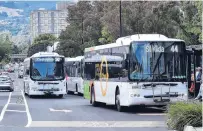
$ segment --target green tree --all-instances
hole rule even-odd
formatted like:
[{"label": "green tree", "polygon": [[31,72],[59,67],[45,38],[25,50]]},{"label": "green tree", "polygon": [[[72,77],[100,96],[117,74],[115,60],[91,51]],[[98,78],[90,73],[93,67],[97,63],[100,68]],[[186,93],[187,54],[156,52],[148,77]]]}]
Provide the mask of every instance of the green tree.
[{"label": "green tree", "polygon": [[[202,31],[201,33],[202,25],[202,1],[161,1],[121,1],[122,11],[122,31],[123,36],[126,36],[136,34],[148,34],[157,33],[162,34],[168,37],[177,38],[185,40],[186,44],[200,44],[202,39]],[[74,5],[70,5],[68,8],[68,12],[67,21],[69,24],[66,29],[66,30],[62,32],[60,36],[60,40],[58,52],[70,57],[71,56],[83,55],[83,51],[85,47],[95,46],[103,44],[114,43],[119,36],[120,28],[120,19],[119,8],[120,2],[116,1],[107,1],[103,2],[99,1],[90,2],[84,1],[80,1]]]},{"label": "green tree", "polygon": [[0,35],[0,61],[4,60],[5,62],[7,58],[8,60],[9,58],[9,56],[11,52],[11,47],[12,43],[9,38],[10,37],[6,35],[6,37],[5,37],[2,35]]},{"label": "green tree", "polygon": [[18,46],[17,45],[13,45],[12,48],[12,54],[19,54],[20,52],[20,50]]},{"label": "green tree", "polygon": [[179,26],[181,27],[178,36],[179,37],[183,39],[188,43],[186,44],[201,44],[202,42],[202,1],[189,1],[185,2],[181,2],[181,7],[183,14],[182,20],[180,25]]},{"label": "green tree", "polygon": [[40,35],[34,39],[34,40],[33,44],[29,47],[28,52],[28,56],[30,56],[41,51],[46,51],[47,47],[47,46],[55,44],[53,43],[56,42],[57,39],[54,35],[50,34],[42,34]]}]

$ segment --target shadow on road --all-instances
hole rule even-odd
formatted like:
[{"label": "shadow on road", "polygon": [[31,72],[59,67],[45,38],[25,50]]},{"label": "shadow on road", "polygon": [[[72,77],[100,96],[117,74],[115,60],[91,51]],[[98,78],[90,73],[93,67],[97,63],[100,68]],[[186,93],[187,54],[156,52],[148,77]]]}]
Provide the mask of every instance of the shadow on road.
[{"label": "shadow on road", "polygon": [[64,99],[64,97],[62,98],[58,96],[54,95],[40,95],[32,96],[30,97],[26,95],[26,97],[30,98],[31,99]]},{"label": "shadow on road", "polygon": [[[150,107],[145,106],[147,107],[143,106],[134,106],[130,107],[125,107],[123,112],[132,114],[143,113],[148,113],[152,114],[155,113],[153,114],[162,113],[167,113],[166,107],[154,107],[150,106]],[[111,105],[100,104],[98,107],[93,107],[96,108],[100,108],[108,110],[115,110],[116,112],[116,107]],[[90,106],[92,105],[87,105]]]}]

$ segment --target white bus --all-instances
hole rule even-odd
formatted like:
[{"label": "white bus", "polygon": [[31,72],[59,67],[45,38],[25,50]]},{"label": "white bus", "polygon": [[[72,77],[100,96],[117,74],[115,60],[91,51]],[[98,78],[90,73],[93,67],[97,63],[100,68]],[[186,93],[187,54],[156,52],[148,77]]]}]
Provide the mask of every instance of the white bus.
[{"label": "white bus", "polygon": [[49,94],[58,95],[61,99],[65,93],[66,95],[66,82],[64,68],[64,64],[65,60],[64,56],[62,56],[56,53],[40,52],[39,52],[24,60],[24,93],[31,97],[35,95],[42,95]]},{"label": "white bus", "polygon": [[82,69],[81,66],[81,62],[84,57],[82,56],[77,56],[79,57],[71,58],[65,58],[65,64],[66,78],[67,84],[66,89],[67,87],[67,93],[73,92],[74,93],[81,95],[83,95],[83,80],[81,76]]},{"label": "white bus", "polygon": [[[84,96],[86,99],[90,99],[90,103],[95,106],[99,103],[97,102],[105,103],[109,105],[116,105],[117,111],[122,111],[123,107],[127,107],[135,105],[158,106],[163,106],[171,102],[175,102],[188,99],[187,95],[188,91],[186,77],[186,52],[185,45],[184,41],[177,39],[172,39],[162,35],[156,34],[142,34],[140,35],[135,35],[124,37],[117,39],[116,43],[87,48],[85,49],[83,66],[84,70],[83,76],[84,84]],[[122,57],[122,60],[111,62],[113,61],[109,59],[113,57]],[[95,60],[95,56],[99,56],[99,62]],[[99,73],[99,75],[95,75]]]}]

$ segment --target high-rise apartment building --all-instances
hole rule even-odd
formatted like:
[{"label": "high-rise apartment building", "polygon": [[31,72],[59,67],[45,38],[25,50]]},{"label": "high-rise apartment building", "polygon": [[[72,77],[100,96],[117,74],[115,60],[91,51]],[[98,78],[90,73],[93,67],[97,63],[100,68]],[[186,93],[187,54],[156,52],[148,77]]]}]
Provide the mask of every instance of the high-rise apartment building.
[{"label": "high-rise apartment building", "polygon": [[55,35],[57,37],[58,37],[63,29],[64,31],[67,25],[68,24],[66,20],[67,16],[67,10],[38,10],[31,12],[30,19],[30,23],[31,29],[30,27],[31,33],[30,31],[32,43],[34,39],[35,38],[41,34],[45,34],[47,33]]}]

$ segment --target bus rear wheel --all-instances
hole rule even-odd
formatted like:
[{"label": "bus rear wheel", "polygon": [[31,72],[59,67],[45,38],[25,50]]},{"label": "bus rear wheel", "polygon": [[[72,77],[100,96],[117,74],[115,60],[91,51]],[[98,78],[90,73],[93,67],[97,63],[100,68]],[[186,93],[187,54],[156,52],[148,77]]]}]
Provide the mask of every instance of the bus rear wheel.
[{"label": "bus rear wheel", "polygon": [[91,95],[91,104],[95,107],[99,104],[95,101],[95,97],[94,88],[92,88]]}]

